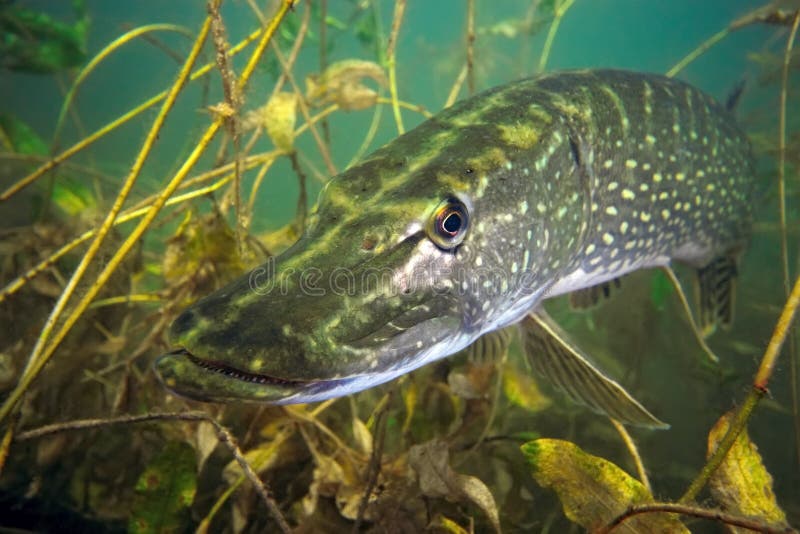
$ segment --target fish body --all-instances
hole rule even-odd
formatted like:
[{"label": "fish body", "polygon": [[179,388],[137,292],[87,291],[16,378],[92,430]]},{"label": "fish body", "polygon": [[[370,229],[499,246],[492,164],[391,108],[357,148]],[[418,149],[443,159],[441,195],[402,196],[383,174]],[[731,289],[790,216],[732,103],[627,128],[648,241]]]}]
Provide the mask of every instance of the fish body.
[{"label": "fish body", "polygon": [[283,254],[187,309],[171,326],[171,340],[180,348],[158,360],[155,368],[167,386],[180,394],[207,400],[248,399],[278,403],[307,402],[348,394],[386,381],[467,347],[481,335],[520,322],[546,298],[601,284],[635,270],[681,261],[702,271],[719,258],[734,258],[746,243],[751,225],[751,204],[755,180],[750,145],[729,112],[704,93],[683,82],[655,75],[613,70],[590,70],[555,73],[509,83],[455,104],[329,180],[300,240]]}]

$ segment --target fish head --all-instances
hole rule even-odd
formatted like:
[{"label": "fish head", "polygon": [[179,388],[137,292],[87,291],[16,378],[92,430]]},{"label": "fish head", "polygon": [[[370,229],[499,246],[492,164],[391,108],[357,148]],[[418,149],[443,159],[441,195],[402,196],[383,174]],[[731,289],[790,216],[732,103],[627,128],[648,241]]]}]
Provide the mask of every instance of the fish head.
[{"label": "fish head", "polygon": [[472,202],[468,195],[436,190],[425,196],[416,191],[410,200],[406,187],[384,194],[360,189],[352,172],[331,181],[325,190],[302,238],[290,248],[234,282],[195,303],[176,318],[169,331],[170,342],[179,348],[159,358],[155,369],[167,387],[184,396],[201,400],[222,401],[237,399],[282,403],[308,402],[348,394],[388,380],[459,348],[470,337],[464,330],[464,301],[452,276],[459,271],[456,250],[470,234]]},{"label": "fish head", "polygon": [[[512,146],[503,143],[502,126],[480,122],[482,110],[469,103],[421,125],[327,183],[299,241],[280,255],[188,308],[172,324],[169,337],[176,350],[157,359],[156,370],[165,385],[179,394],[204,401],[251,400],[280,404],[316,401],[352,393],[377,385],[465,347],[483,333],[520,317],[543,286],[536,277],[538,261],[547,256],[547,231],[541,232],[547,217],[526,206],[524,184],[536,181],[518,179],[522,166],[511,161]],[[527,158],[535,158],[548,147],[526,151]]]}]

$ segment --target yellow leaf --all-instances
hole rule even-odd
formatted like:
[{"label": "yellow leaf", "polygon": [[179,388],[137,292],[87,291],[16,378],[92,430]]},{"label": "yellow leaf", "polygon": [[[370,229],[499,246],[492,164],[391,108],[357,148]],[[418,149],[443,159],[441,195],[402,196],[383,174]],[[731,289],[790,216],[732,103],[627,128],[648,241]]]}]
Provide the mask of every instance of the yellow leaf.
[{"label": "yellow leaf", "polygon": [[533,412],[539,412],[545,409],[551,404],[551,400],[540,391],[538,384],[531,375],[522,371],[515,366],[509,365],[503,374],[503,389],[506,396],[512,403],[523,408],[528,411]]},{"label": "yellow leaf", "polygon": [[[572,521],[591,531],[605,525],[632,506],[653,502],[653,497],[643,485],[614,464],[602,458],[588,454],[571,442],[553,439],[538,439],[524,444],[521,449],[531,467],[532,475],[539,485],[556,490],[566,516]],[[677,518],[664,512],[633,517],[614,530],[619,533],[650,532],[673,533],[685,533],[689,532]]]},{"label": "yellow leaf", "polygon": [[366,455],[371,455],[373,448],[373,442],[371,433],[365,424],[358,418],[354,417],[352,421],[352,425],[354,440],[358,448]]},{"label": "yellow leaf", "polygon": [[[711,492],[715,500],[727,510],[739,514],[752,517],[757,517],[775,525],[786,526],[786,516],[777,503],[772,486],[772,477],[765,467],[756,446],[750,440],[745,428],[737,438],[728,454],[709,481]],[[710,456],[728,431],[732,412],[725,413],[711,430],[708,439],[708,455]],[[732,528],[734,532],[745,532],[745,530]]]},{"label": "yellow leaf", "polygon": [[245,121],[244,127],[245,131],[254,123],[265,128],[268,135],[278,149],[288,152],[293,151],[294,133],[298,100],[298,94],[286,92],[279,92],[272,97],[266,105],[252,113]]},{"label": "yellow leaf", "polygon": [[468,531],[453,520],[446,517],[438,513],[433,519],[428,526],[428,530],[435,532],[442,532],[448,534],[469,534],[469,531]]}]

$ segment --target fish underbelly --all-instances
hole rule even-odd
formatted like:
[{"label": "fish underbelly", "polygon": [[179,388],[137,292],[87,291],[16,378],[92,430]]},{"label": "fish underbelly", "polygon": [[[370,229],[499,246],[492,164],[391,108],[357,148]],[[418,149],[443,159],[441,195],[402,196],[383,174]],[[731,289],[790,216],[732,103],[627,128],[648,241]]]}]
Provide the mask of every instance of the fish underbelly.
[{"label": "fish underbelly", "polygon": [[639,259],[628,262],[623,262],[613,269],[608,266],[600,265],[594,266],[582,265],[559,278],[547,292],[546,298],[554,297],[601,284],[640,269],[660,267],[670,264],[669,256],[658,255],[652,257]]}]

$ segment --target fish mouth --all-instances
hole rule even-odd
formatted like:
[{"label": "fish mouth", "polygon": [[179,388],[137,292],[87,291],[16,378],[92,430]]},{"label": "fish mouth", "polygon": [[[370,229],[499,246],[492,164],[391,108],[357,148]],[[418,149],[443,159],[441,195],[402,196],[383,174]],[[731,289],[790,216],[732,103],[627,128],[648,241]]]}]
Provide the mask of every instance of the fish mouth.
[{"label": "fish mouth", "polygon": [[181,346],[157,358],[154,364],[154,369],[161,382],[169,389],[179,395],[195,400],[213,402],[236,400],[243,401],[266,402],[274,404],[286,404],[294,402],[305,402],[305,400],[291,400],[302,393],[304,399],[313,395],[313,390],[328,389],[345,380],[304,380],[288,379],[242,370],[222,362],[200,358]]}]

